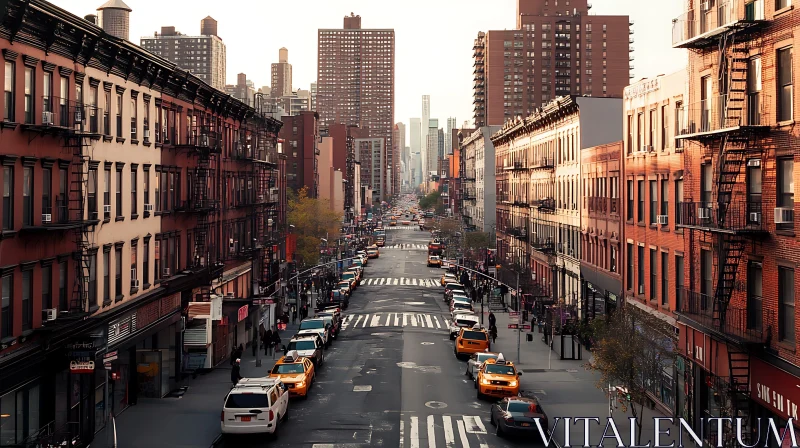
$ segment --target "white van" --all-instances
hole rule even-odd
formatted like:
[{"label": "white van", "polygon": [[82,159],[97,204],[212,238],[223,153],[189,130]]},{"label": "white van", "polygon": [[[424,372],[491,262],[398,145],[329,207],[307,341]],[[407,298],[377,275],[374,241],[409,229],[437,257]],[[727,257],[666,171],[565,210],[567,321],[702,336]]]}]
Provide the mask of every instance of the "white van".
[{"label": "white van", "polygon": [[250,434],[263,433],[277,435],[279,422],[288,416],[288,402],[289,396],[288,387],[278,378],[263,377],[265,378],[245,378],[239,381],[229,392],[225,398],[221,415],[221,431],[223,435]]}]

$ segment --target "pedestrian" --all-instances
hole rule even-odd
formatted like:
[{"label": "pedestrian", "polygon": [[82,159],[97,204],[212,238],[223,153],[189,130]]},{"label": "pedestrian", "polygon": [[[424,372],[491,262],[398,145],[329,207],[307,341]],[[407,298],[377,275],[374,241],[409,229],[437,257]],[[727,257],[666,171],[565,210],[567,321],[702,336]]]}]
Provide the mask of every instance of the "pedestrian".
[{"label": "pedestrian", "polygon": [[233,363],[233,367],[231,373],[231,377],[232,385],[234,386],[243,378],[241,375],[240,371],[240,367],[241,359],[236,358]]},{"label": "pedestrian", "polygon": [[270,329],[266,331],[264,335],[263,342],[265,352],[265,356],[270,356],[272,355],[271,350],[273,334],[272,328],[270,328]]},{"label": "pedestrian", "polygon": [[230,365],[232,366],[234,365],[237,358],[238,358],[237,353],[238,347],[236,347],[234,346],[231,353],[230,358]]},{"label": "pedestrian", "polygon": [[292,324],[295,324],[297,317],[297,310],[296,306],[293,306],[292,309],[291,313],[292,317]]},{"label": "pedestrian", "polygon": [[252,343],[252,353],[253,357],[255,357],[257,353],[259,340],[258,339],[258,334],[254,332]]},{"label": "pedestrian", "polygon": [[275,352],[278,352],[281,348],[281,339],[277,330],[272,335],[274,348],[273,355],[273,360]]},{"label": "pedestrian", "polygon": [[472,289],[471,295],[472,297],[472,302],[477,302],[477,293],[475,289]]},{"label": "pedestrian", "polygon": [[496,326],[492,324],[489,331],[490,332],[490,336],[492,339],[492,341],[493,345],[496,341],[497,337],[497,328]]},{"label": "pedestrian", "polygon": [[490,311],[488,317],[490,328],[496,324],[496,318],[493,312]]}]

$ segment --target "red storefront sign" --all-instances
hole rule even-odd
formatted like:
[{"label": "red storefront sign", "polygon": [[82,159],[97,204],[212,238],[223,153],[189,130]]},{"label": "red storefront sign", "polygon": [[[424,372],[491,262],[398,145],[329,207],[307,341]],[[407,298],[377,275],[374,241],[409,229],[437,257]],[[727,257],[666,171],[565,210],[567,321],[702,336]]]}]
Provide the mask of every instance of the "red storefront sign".
[{"label": "red storefront sign", "polygon": [[785,419],[791,418],[797,421],[799,412],[800,400],[800,379],[757,358],[751,357],[751,398],[774,413]]},{"label": "red storefront sign", "polygon": [[240,322],[248,317],[249,309],[249,305],[245,305],[238,309],[238,322]]}]

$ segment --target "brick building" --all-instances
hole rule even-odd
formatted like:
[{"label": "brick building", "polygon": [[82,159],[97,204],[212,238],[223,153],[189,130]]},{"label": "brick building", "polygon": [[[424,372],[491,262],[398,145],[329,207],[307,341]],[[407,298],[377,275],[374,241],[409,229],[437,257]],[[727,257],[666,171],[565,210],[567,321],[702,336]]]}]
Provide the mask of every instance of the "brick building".
[{"label": "brick building", "polygon": [[[213,88],[199,78],[130,43],[109,37],[97,26],[41,0],[26,2],[11,0],[1,7],[0,48],[4,61],[3,131],[0,135],[0,183],[3,193],[0,215],[0,391],[5,445],[59,444],[76,439],[84,447],[107,422],[111,412],[118,413],[141,397],[161,398],[172,390],[178,379],[196,369],[215,365],[227,357],[233,344],[249,342],[258,326],[259,309],[248,298],[272,291],[269,287],[276,278],[285,198],[280,192],[280,158],[274,146],[281,123],[256,115],[255,110]],[[104,352],[118,352],[107,371],[101,368]],[[211,309],[222,308],[221,317],[199,312],[199,308]],[[132,56],[126,61],[114,56],[123,52]],[[88,53],[77,36],[95,50]]]},{"label": "brick building", "polygon": [[282,117],[283,126],[279,136],[284,140],[283,149],[287,159],[287,186],[296,192],[304,187],[308,187],[308,196],[317,197],[319,193],[319,176],[316,158],[318,154],[319,132],[319,116],[316,112],[304,111],[298,115]]},{"label": "brick building", "polygon": [[[688,396],[679,406],[679,414],[694,419],[723,414],[744,417],[754,432],[756,418],[774,417],[782,421],[796,417],[795,407],[784,404],[800,402],[800,389],[793,387],[800,377],[800,359],[797,354],[796,268],[800,261],[794,216],[794,163],[798,146],[798,132],[793,125],[797,98],[793,85],[795,32],[798,28],[798,12],[787,2],[736,1],[709,3],[694,0],[687,2],[685,13],[673,21],[673,47],[689,49],[688,100],[683,108],[685,118],[676,134],[684,143],[684,189],[678,217],[686,239],[685,292],[677,309],[680,338],[678,348],[684,359],[680,377],[687,384]],[[768,389],[783,398],[774,400],[762,393]]]},{"label": "brick building", "polygon": [[620,246],[623,231],[620,218],[621,206],[619,191],[619,183],[622,167],[621,159],[622,149],[622,141],[581,149],[581,177],[583,196],[581,211],[581,234],[580,263],[582,299],[581,304],[582,312],[586,319],[593,319],[610,313],[620,304],[621,292],[621,257]]},{"label": "brick building", "polygon": [[527,116],[560,96],[583,95],[598,97],[621,97],[623,88],[627,85],[632,70],[633,34],[628,16],[589,15],[591,5],[585,0],[573,0],[568,4],[559,6],[558,1],[538,0],[517,0],[516,29],[480,32],[474,42],[473,100],[475,126],[502,125],[508,120]]},{"label": "brick building", "polygon": [[[679,205],[683,199],[684,164],[681,141],[675,139],[676,125],[681,119],[686,98],[686,74],[684,70],[672,74],[642,80],[627,87],[624,92],[623,131],[624,136],[622,176],[612,180],[611,195],[622,199],[624,227],[624,244],[617,249],[622,255],[618,272],[623,272],[625,302],[654,313],[677,328],[674,312],[680,304],[681,293],[676,285],[683,285],[683,271],[685,251],[684,230],[679,227]],[[676,402],[676,386],[674,370],[671,365],[661,377],[650,380],[652,398],[668,414],[674,413]]]}]

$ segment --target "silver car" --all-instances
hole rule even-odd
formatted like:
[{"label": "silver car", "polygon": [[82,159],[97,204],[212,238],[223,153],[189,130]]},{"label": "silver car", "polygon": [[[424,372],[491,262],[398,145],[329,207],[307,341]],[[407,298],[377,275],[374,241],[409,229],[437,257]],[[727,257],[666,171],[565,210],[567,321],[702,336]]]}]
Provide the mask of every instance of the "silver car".
[{"label": "silver car", "polygon": [[467,364],[467,369],[465,373],[468,377],[474,381],[476,380],[478,370],[479,370],[481,365],[488,359],[497,359],[500,354],[489,352],[481,352],[472,354]]}]

